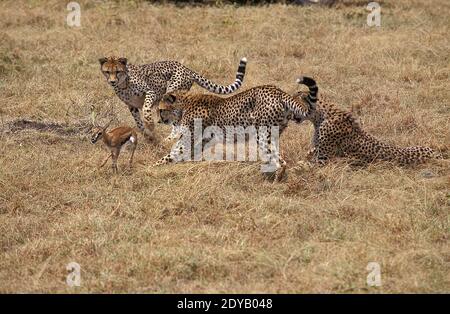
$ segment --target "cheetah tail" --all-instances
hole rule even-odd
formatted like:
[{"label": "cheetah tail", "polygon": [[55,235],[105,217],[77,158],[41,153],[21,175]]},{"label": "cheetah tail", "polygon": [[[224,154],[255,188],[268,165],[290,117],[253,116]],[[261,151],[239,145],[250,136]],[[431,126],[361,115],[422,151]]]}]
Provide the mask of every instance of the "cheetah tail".
[{"label": "cheetah tail", "polygon": [[318,88],[315,80],[310,77],[305,76],[301,76],[296,80],[298,84],[302,84],[307,86],[309,89],[309,93],[306,99],[307,99],[308,103],[314,108],[317,101]]},{"label": "cheetah tail", "polygon": [[400,162],[404,164],[408,164],[421,163],[429,159],[442,159],[442,155],[438,152],[428,147],[414,146],[416,147],[408,147],[399,149],[400,153],[396,159]]},{"label": "cheetah tail", "polygon": [[363,131],[360,135],[364,137],[366,149],[358,149],[360,155],[364,155],[365,159],[371,161],[378,160],[391,161],[399,163],[402,165],[415,164],[422,163],[429,159],[441,159],[443,155],[429,147],[418,146],[402,147],[386,143]]},{"label": "cheetah tail", "polygon": [[196,83],[200,86],[204,88],[213,93],[220,94],[228,94],[232,93],[241,87],[243,83],[247,61],[245,57],[240,60],[240,61],[236,75],[235,81],[231,84],[226,86],[217,84],[197,73],[193,72],[193,78]]}]

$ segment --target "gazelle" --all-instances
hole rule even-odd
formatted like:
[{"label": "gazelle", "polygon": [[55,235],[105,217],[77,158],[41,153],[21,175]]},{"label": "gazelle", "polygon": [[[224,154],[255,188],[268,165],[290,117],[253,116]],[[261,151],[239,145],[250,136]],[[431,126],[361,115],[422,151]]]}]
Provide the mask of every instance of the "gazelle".
[{"label": "gazelle", "polygon": [[97,126],[92,129],[91,138],[91,143],[94,144],[101,138],[110,151],[110,153],[104,160],[100,166],[100,168],[104,166],[110,157],[112,157],[112,164],[113,174],[118,172],[117,164],[117,160],[119,156],[122,146],[127,143],[130,143],[131,149],[131,155],[129,161],[129,167],[131,168],[135,150],[137,145],[137,135],[136,131],[132,128],[127,126],[120,126],[113,129],[107,132],[107,129],[111,122],[110,122],[104,127]]}]

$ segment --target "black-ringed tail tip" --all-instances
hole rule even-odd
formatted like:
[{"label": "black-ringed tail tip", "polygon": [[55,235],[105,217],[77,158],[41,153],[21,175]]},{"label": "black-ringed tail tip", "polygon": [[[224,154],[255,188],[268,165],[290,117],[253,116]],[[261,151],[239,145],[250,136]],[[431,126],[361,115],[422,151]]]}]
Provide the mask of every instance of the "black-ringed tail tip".
[{"label": "black-ringed tail tip", "polygon": [[318,88],[316,84],[315,80],[310,77],[305,76],[301,76],[296,80],[298,84],[302,84],[307,86],[309,89],[309,93],[307,97],[309,103],[312,105],[317,101]]},{"label": "black-ringed tail tip", "polygon": [[245,73],[246,66],[247,62],[247,58],[245,57],[244,57],[240,59],[240,61],[237,72],[236,79],[239,79],[241,82],[242,83]]},{"label": "black-ringed tail tip", "polygon": [[301,76],[295,81],[299,84],[304,84],[308,86],[312,86],[316,85],[316,84],[315,80],[310,77],[305,76]]},{"label": "black-ringed tail tip", "polygon": [[195,72],[192,72],[194,81],[202,87],[213,93],[220,94],[224,95],[232,93],[241,87],[243,83],[244,79],[246,66],[247,62],[247,58],[246,57],[240,59],[234,82],[228,85],[222,85],[215,83],[199,74]]}]

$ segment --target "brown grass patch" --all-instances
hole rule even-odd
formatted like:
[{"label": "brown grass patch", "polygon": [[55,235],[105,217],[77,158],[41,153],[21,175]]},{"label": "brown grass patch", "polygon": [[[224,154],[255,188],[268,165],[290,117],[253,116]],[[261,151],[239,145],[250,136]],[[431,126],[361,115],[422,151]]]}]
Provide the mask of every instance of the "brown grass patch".
[{"label": "brown grass patch", "polygon": [[[382,28],[367,28],[365,3],[356,0],[335,8],[275,5],[256,7],[215,6],[178,8],[172,5],[152,5],[142,2],[82,2],[82,28],[65,26],[66,6],[59,1],[35,2],[10,0],[0,2],[0,114],[3,124],[13,120],[58,121],[52,132],[0,132],[0,292],[424,292],[449,292],[449,246],[450,172],[447,160],[404,169],[384,162],[359,168],[339,160],[322,168],[309,168],[296,163],[305,158],[313,128],[308,124],[290,127],[280,140],[289,164],[287,182],[273,185],[260,175],[258,163],[189,163],[158,168],[148,167],[169,150],[169,146],[139,143],[134,170],[125,170],[126,152],[119,160],[119,175],[113,178],[109,168],[96,168],[106,152],[79,136],[60,136],[67,127],[88,121],[92,104],[102,112],[113,106],[119,124],[133,124],[130,114],[103,79],[96,59],[108,54],[125,55],[133,64],[173,58],[220,83],[231,81],[240,56],[250,59],[244,88],[272,82],[288,92],[296,92],[295,78],[303,73],[317,78],[323,92],[346,109],[352,109],[368,131],[398,145],[428,145],[448,151],[450,146],[449,31],[450,6],[447,1],[392,1],[382,5]],[[81,264],[82,284],[78,289],[65,285],[66,266],[71,261]],[[373,261],[381,264],[382,287],[372,289],[366,285],[367,264]],[[167,136],[169,128],[157,125],[158,138]]]}]

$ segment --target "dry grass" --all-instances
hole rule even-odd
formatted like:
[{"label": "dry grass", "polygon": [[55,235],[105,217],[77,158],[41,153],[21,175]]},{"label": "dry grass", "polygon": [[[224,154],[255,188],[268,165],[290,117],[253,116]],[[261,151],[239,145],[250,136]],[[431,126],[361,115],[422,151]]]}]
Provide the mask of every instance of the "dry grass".
[{"label": "dry grass", "polygon": [[[0,292],[449,292],[449,242],[450,174],[448,161],[436,162],[408,169],[384,163],[354,169],[342,160],[322,168],[305,169],[297,164],[308,151],[312,127],[307,124],[290,127],[281,139],[289,164],[289,177],[286,183],[272,185],[261,177],[258,164],[238,163],[188,163],[155,169],[147,167],[168,151],[166,146],[139,145],[133,172],[120,168],[121,174],[114,179],[109,168],[96,169],[105,151],[89,143],[83,136],[66,136],[47,132],[27,131],[0,134]],[[450,4],[446,0],[420,1],[400,0],[382,4],[382,29],[367,28],[364,2],[331,8],[274,5],[262,7],[211,7],[181,8],[133,2],[115,3],[82,1],[82,28],[76,29],[65,26],[66,10],[61,1],[5,1],[0,2],[0,114],[3,122],[23,118],[77,125],[88,117],[90,104],[104,111],[112,104],[120,121],[133,125],[128,111],[105,82],[96,59],[107,54],[125,55],[134,64],[166,59],[177,60],[219,82],[231,82],[239,57],[246,56],[250,61],[244,87],[273,83],[290,92],[297,90],[294,80],[300,74],[313,75],[320,83],[321,90],[345,108],[353,110],[369,132],[401,145],[429,145],[447,152],[450,146],[449,31]],[[74,260],[82,266],[82,287],[70,289],[65,283],[66,265]],[[382,287],[366,287],[367,263],[373,261],[381,263]],[[168,127],[157,127],[159,138],[168,135]],[[126,163],[125,153],[119,165]]]}]

